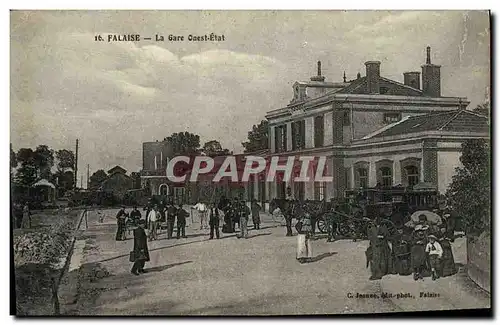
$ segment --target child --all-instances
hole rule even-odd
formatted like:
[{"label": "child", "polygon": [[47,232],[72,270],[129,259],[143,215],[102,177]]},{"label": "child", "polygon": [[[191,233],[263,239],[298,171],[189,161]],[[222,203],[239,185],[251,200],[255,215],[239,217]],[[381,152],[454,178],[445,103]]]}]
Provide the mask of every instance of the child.
[{"label": "child", "polygon": [[439,262],[442,256],[443,252],[441,245],[436,241],[437,237],[433,235],[429,235],[428,237],[429,241],[426,246],[425,252],[427,253],[429,257],[429,261],[431,268],[432,276],[432,280],[436,280],[438,277],[437,270],[439,267]]}]

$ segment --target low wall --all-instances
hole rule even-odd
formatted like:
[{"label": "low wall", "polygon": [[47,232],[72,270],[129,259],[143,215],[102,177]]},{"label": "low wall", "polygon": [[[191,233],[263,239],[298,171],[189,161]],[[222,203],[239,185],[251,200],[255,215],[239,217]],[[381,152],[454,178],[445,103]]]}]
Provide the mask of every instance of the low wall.
[{"label": "low wall", "polygon": [[487,292],[491,292],[491,262],[490,258],[491,250],[491,243],[490,234],[485,232],[478,237],[468,238],[467,241],[467,271],[470,278],[479,286]]}]

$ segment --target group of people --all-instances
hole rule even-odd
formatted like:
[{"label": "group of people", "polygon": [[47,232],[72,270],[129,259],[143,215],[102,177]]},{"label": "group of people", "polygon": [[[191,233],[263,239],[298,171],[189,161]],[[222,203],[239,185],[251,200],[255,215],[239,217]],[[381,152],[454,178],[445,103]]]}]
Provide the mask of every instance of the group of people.
[{"label": "group of people", "polygon": [[370,280],[377,280],[388,274],[412,275],[415,281],[430,275],[433,280],[451,275],[457,272],[451,245],[454,240],[454,230],[449,219],[449,214],[444,215],[443,223],[439,225],[429,223],[425,215],[421,214],[418,221],[413,228],[409,227],[398,228],[396,234],[390,235],[386,225],[381,222],[381,218],[377,217],[372,225],[368,226],[368,236],[370,244],[366,251],[367,263],[370,267],[371,273]]},{"label": "group of people", "polygon": [[31,228],[32,224],[30,207],[28,201],[24,204],[18,203],[14,203],[11,208],[11,214],[13,221],[13,226],[16,228],[22,228],[24,229]]},{"label": "group of people", "polygon": [[260,229],[261,220],[260,215],[261,207],[256,200],[252,200],[249,209],[244,199],[233,198],[233,201],[229,200],[224,197],[222,197],[218,205],[219,209],[224,212],[224,224],[222,228],[222,232],[227,233],[232,233],[236,232],[236,228],[238,227],[240,231],[238,238],[248,238],[248,223],[250,215],[252,216],[253,227],[256,230]]}]

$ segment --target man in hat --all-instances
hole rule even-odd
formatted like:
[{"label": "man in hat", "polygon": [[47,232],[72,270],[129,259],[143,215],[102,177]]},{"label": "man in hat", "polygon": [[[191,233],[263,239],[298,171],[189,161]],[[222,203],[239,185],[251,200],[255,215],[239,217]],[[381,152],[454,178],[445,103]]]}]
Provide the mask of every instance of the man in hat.
[{"label": "man in hat", "polygon": [[175,222],[175,218],[177,210],[175,206],[171,202],[168,204],[167,211],[167,239],[171,239],[173,235],[174,228]]},{"label": "man in hat", "polygon": [[158,220],[160,217],[160,215],[158,211],[158,207],[159,206],[155,205],[148,215],[149,227],[149,232],[150,240],[156,240],[157,238],[157,234]]},{"label": "man in hat", "polygon": [[423,279],[423,274],[422,274],[425,269],[426,263],[426,255],[425,251],[426,247],[426,233],[428,229],[428,226],[423,226],[419,223],[415,228],[412,236],[411,259],[411,265],[412,267],[414,280]]},{"label": "man in hat", "polygon": [[127,214],[125,210],[125,206],[122,206],[120,210],[118,212],[116,216],[117,222],[117,229],[116,238],[114,238],[118,241],[121,241],[125,239],[125,235],[126,223]]},{"label": "man in hat", "polygon": [[239,224],[240,230],[240,237],[238,238],[243,238],[247,239],[248,237],[248,220],[250,213],[251,213],[249,208],[248,208],[244,199],[241,199],[238,210],[239,221],[240,225]]},{"label": "man in hat", "polygon": [[146,221],[142,218],[138,223],[138,227],[134,231],[134,244],[131,260],[134,263],[131,270],[131,274],[138,275],[141,273],[146,273],[144,269],[145,262],[150,260],[148,248],[147,243],[147,237],[144,229],[146,225]]},{"label": "man in hat", "polygon": [[179,208],[177,210],[177,239],[180,239],[181,235],[183,239],[188,237],[185,234],[186,220],[189,215],[189,213],[184,209],[182,204],[179,204]]},{"label": "man in hat", "polygon": [[210,236],[209,240],[214,238],[214,233],[215,231],[216,238],[219,239],[220,237],[219,226],[220,222],[219,217],[219,211],[215,203],[213,203],[210,208],[209,222],[210,228]]},{"label": "man in hat", "polygon": [[432,234],[428,236],[429,241],[426,246],[425,251],[428,255],[429,259],[429,263],[431,268],[432,278],[432,280],[436,280],[438,277],[437,270],[439,269],[440,261],[441,258],[443,254],[443,251],[441,245],[435,240],[437,240],[436,236]]},{"label": "man in hat", "polygon": [[261,207],[257,202],[255,199],[252,199],[251,207],[253,226],[254,224],[254,229],[256,230],[260,229],[260,213]]}]

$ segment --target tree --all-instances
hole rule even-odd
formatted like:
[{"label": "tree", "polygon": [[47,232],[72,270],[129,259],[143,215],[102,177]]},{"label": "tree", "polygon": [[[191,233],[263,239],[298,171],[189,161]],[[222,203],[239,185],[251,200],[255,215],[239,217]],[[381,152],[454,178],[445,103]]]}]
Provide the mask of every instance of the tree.
[{"label": "tree", "polygon": [[68,169],[72,169],[73,171],[75,164],[75,156],[73,152],[69,150],[64,149],[56,151],[57,167],[58,171],[63,172],[67,170]]},{"label": "tree", "polygon": [[245,153],[250,152],[266,149],[269,147],[268,142],[269,124],[267,120],[263,120],[257,125],[253,125],[252,130],[248,132],[248,141],[242,143]]},{"label": "tree", "polygon": [[16,154],[13,150],[11,144],[10,153],[10,167],[12,168],[16,168],[18,164],[18,163],[17,159]]},{"label": "tree", "polygon": [[107,175],[105,171],[101,169],[99,170],[98,170],[91,175],[89,181],[89,188],[92,189],[98,189],[103,181],[107,179]]},{"label": "tree", "polygon": [[212,157],[226,155],[230,155],[233,153],[227,149],[222,149],[222,147],[220,143],[216,140],[212,140],[205,143],[202,150],[206,155]]},{"label": "tree", "polygon": [[193,155],[199,153],[200,145],[200,139],[199,135],[197,135],[187,132],[182,132],[178,133],[174,133],[170,136],[166,138],[168,142],[172,147],[174,155]]},{"label": "tree", "polygon": [[68,171],[63,172],[59,175],[58,176],[58,186],[60,190],[60,195],[64,195],[65,192],[68,191],[72,190],[74,187],[74,172],[71,170],[66,170]]},{"label": "tree", "polygon": [[485,104],[480,104],[476,106],[476,108],[472,111],[488,117],[490,116],[490,103],[483,103]]},{"label": "tree", "polygon": [[462,145],[462,155],[460,159],[463,167],[456,168],[456,172],[447,191],[446,196],[451,207],[462,221],[467,235],[475,236],[490,228],[490,214],[491,192],[490,184],[491,180],[490,175],[490,146],[488,142],[482,139],[473,139],[465,141]]},{"label": "tree", "polygon": [[44,145],[39,145],[34,152],[34,161],[37,171],[38,171],[37,176],[40,178],[44,178],[48,180],[51,178],[51,170],[54,164],[54,151],[49,148],[48,146]]}]

